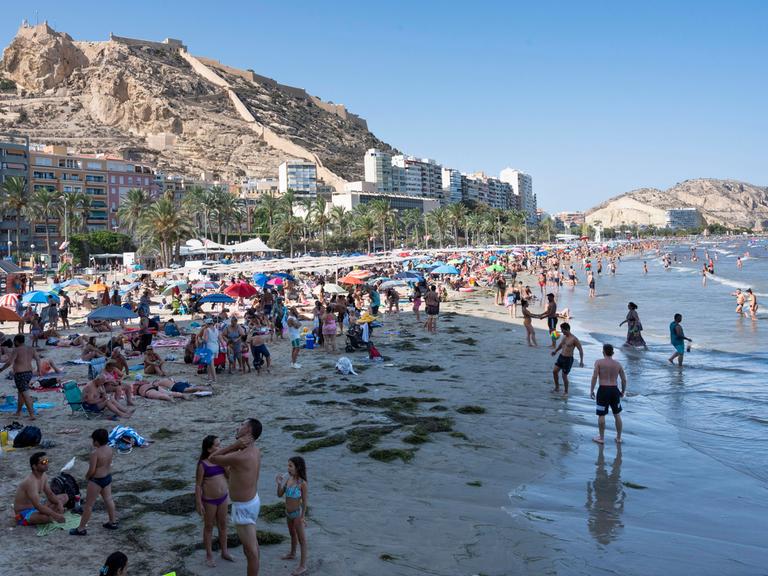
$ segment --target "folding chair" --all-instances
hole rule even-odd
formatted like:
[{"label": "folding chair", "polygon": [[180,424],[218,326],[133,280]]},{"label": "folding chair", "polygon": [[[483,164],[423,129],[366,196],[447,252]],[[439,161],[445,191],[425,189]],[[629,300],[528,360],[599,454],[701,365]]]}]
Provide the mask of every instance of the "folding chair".
[{"label": "folding chair", "polygon": [[83,406],[82,393],[76,381],[69,381],[63,384],[63,391],[66,400],[72,411],[72,415],[84,415],[88,420],[93,416],[97,416],[98,414],[84,409]]}]

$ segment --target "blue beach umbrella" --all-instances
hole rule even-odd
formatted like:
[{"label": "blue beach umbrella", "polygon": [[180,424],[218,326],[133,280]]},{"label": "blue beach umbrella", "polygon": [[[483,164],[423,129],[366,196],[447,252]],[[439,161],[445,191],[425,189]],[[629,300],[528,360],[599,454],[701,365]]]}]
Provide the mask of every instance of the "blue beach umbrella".
[{"label": "blue beach umbrella", "polygon": [[205,296],[199,300],[199,304],[210,303],[234,303],[236,300],[225,294],[218,293],[216,294],[212,294]]},{"label": "blue beach umbrella", "polygon": [[289,281],[294,282],[296,281],[296,278],[292,275],[288,273],[283,272],[279,272],[272,275],[275,277],[279,277]]},{"label": "blue beach umbrella", "polygon": [[453,266],[446,264],[431,270],[431,274],[460,274],[459,270]]},{"label": "blue beach umbrella", "polygon": [[88,320],[106,320],[110,321],[131,319],[139,317],[137,314],[121,306],[113,305],[107,305],[96,310],[87,315]]},{"label": "blue beach umbrella", "polygon": [[407,280],[412,279],[417,281],[423,279],[422,274],[410,271],[403,271],[394,275],[394,279],[405,279]]},{"label": "blue beach umbrella", "polygon": [[49,296],[53,298],[56,302],[59,302],[59,296],[52,292],[36,291],[31,291],[33,292],[28,292],[22,296],[22,302],[26,304],[47,304]]},{"label": "blue beach umbrella", "polygon": [[61,286],[66,287],[64,288],[71,286],[81,286],[86,287],[90,286],[90,283],[84,280],[75,278],[76,279],[71,279],[61,283]]},{"label": "blue beach umbrella", "polygon": [[433,264],[429,264],[425,262],[423,262],[415,266],[415,268],[420,269],[428,269],[434,267],[434,265]]},{"label": "blue beach umbrella", "polygon": [[255,273],[253,277],[254,284],[263,288],[267,283],[269,279],[269,276],[263,273]]}]

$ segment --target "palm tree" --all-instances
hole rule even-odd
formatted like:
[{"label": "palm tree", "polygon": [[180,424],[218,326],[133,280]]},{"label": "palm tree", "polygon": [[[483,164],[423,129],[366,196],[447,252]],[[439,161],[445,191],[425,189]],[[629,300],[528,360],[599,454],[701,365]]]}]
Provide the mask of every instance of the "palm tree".
[{"label": "palm tree", "polygon": [[524,212],[517,210],[509,210],[507,216],[507,228],[509,232],[514,238],[516,243],[520,243],[520,237],[524,229],[526,217]]},{"label": "palm tree", "polygon": [[291,257],[294,257],[294,241],[299,238],[303,227],[303,223],[301,219],[293,215],[292,212],[284,212],[279,216],[274,229],[272,237],[279,241],[287,241],[289,248]]},{"label": "palm tree", "polygon": [[422,221],[422,214],[418,209],[413,208],[404,210],[401,214],[401,221],[405,229],[406,239],[410,231],[414,244],[418,245],[419,231]]},{"label": "palm tree", "polygon": [[118,217],[121,228],[131,235],[135,232],[145,211],[149,208],[152,202],[147,192],[141,189],[134,189],[127,190],[125,198],[121,199],[118,211]]},{"label": "palm tree", "polygon": [[215,185],[208,189],[206,197],[206,201],[210,207],[210,214],[215,215],[217,226],[217,242],[221,244],[223,233],[224,223],[230,211],[230,204],[228,198],[232,198],[231,194],[221,186]]},{"label": "palm tree", "polygon": [[359,237],[364,237],[367,245],[367,252],[371,253],[371,240],[375,236],[378,224],[377,220],[373,216],[372,210],[368,210],[366,205],[357,205],[355,212],[356,212],[353,223],[354,228]]},{"label": "palm tree", "polygon": [[27,209],[27,215],[30,220],[39,220],[41,216],[45,224],[46,248],[48,257],[47,264],[49,267],[52,263],[52,256],[50,240],[49,222],[51,218],[61,211],[62,200],[59,194],[55,191],[46,188],[42,188],[37,190],[31,195]]},{"label": "palm tree", "polygon": [[372,215],[379,224],[381,228],[383,247],[382,249],[386,251],[387,247],[387,226],[391,224],[394,221],[395,213],[390,204],[389,200],[382,198],[377,198],[369,204]]},{"label": "palm tree", "polygon": [[176,207],[173,201],[168,198],[163,197],[152,204],[143,214],[137,229],[142,241],[155,242],[158,246],[162,266],[166,267],[170,265],[173,259],[173,248],[176,243],[188,235],[190,228],[189,220],[184,212]]},{"label": "palm tree", "polygon": [[21,259],[20,228],[22,216],[29,202],[27,180],[23,177],[15,176],[8,178],[4,181],[0,192],[4,204],[8,210],[13,212],[13,216],[15,220],[15,230],[17,254],[17,261]]},{"label": "palm tree", "polygon": [[547,242],[551,242],[551,235],[553,227],[553,223],[552,218],[546,217],[539,223],[539,227],[542,233],[542,238],[546,235]]},{"label": "palm tree", "polygon": [[320,231],[321,239],[321,247],[322,251],[325,251],[326,239],[326,230],[331,221],[330,215],[326,213],[327,204],[325,199],[321,197],[317,197],[310,208],[311,220],[315,228]]},{"label": "palm tree", "polygon": [[444,245],[444,239],[446,235],[446,232],[449,228],[449,215],[446,207],[440,207],[429,213],[429,219],[437,232],[441,249]]},{"label": "palm tree", "polygon": [[482,213],[478,211],[474,211],[469,213],[466,219],[466,227],[468,236],[471,232],[472,238],[471,244],[478,244],[478,236],[481,230],[483,224],[484,218]]},{"label": "palm tree", "polygon": [[343,238],[349,231],[351,220],[351,213],[342,206],[333,206],[329,215],[331,224],[335,233],[339,239]]},{"label": "palm tree", "polygon": [[80,219],[81,229],[83,233],[87,232],[88,228],[87,221],[90,216],[90,213],[92,205],[92,199],[88,194],[80,193],[75,193],[72,202],[76,208]]},{"label": "palm tree", "polygon": [[207,222],[207,218],[209,214],[209,207],[207,201],[207,191],[203,188],[199,186],[193,186],[185,193],[181,203],[181,207],[194,218],[197,230],[203,229]]},{"label": "palm tree", "polygon": [[448,206],[447,209],[448,217],[452,226],[454,239],[457,246],[459,242],[458,230],[464,223],[467,213],[466,207],[460,203],[455,203]]}]

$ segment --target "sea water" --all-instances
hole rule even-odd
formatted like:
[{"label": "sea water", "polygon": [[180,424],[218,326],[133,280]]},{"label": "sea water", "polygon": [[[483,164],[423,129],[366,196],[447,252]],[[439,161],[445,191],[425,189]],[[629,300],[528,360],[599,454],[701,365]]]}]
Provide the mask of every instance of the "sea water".
[{"label": "sea water", "polygon": [[[558,309],[570,308],[577,335],[600,343],[611,342],[618,350],[616,357],[624,364],[632,392],[649,398],[654,408],[679,430],[683,439],[695,448],[767,483],[768,476],[768,386],[768,242],[736,241],[694,245],[682,244],[665,247],[663,251],[673,254],[673,263],[667,270],[655,252],[619,262],[616,275],[610,275],[604,265],[602,275],[595,274],[597,297],[589,299],[584,281],[573,289],[563,286],[558,297]],[[691,352],[686,354],[683,368],[672,367],[667,360],[673,352],[669,336],[669,326],[675,313],[683,314],[682,325],[687,336],[693,340]],[[649,351],[620,348],[626,337],[626,327],[617,326],[625,318],[629,301],[636,303]],[[761,308],[757,321],[737,314],[734,292],[737,288],[754,290]],[[714,261],[715,273],[703,284],[701,270],[707,252]],[[737,268],[736,257],[748,253],[741,269]],[[695,247],[698,262],[689,260]],[[649,273],[643,274],[643,260],[647,263]]]}]

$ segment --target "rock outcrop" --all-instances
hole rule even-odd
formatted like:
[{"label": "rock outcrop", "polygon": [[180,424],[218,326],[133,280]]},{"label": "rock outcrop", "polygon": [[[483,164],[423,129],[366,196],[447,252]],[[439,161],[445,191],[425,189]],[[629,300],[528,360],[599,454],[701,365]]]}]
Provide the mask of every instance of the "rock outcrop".
[{"label": "rock outcrop", "polygon": [[650,225],[662,227],[666,224],[666,210],[678,208],[697,208],[707,224],[719,224],[732,228],[742,228],[758,230],[768,230],[768,188],[731,180],[703,179],[695,179],[682,182],[665,191],[652,188],[638,189],[613,198],[587,211],[586,216],[587,222],[593,224],[598,221],[605,227],[617,227],[623,225]]},{"label": "rock outcrop", "polygon": [[0,130],[11,130],[29,135],[32,142],[67,145],[84,152],[107,152],[154,164],[168,173],[198,175],[202,170],[229,181],[245,176],[259,177],[276,176],[279,163],[294,157],[316,160],[325,181],[338,187],[346,181],[362,179],[364,151],[371,147],[393,150],[367,130],[366,122],[339,105],[327,103],[299,88],[290,87],[254,73],[231,68],[209,59],[189,57],[180,41],[151,42],[112,36],[105,42],[80,42],[45,25],[23,26],[2,55],[0,76],[13,80],[19,88],[16,94],[0,95]]}]

